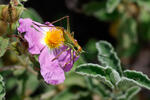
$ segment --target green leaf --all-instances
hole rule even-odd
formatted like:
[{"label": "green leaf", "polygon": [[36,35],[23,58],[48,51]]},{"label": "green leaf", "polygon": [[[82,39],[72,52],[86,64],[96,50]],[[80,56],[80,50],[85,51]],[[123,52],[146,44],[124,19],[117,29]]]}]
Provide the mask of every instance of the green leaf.
[{"label": "green leaf", "polygon": [[122,49],[122,53],[121,50],[118,50],[121,57],[125,57],[126,58],[136,55],[139,49],[140,49],[140,45],[138,44],[131,44],[133,45],[129,47],[131,48],[127,48],[123,50]]},{"label": "green leaf", "polygon": [[96,12],[105,7],[105,2],[98,2],[95,1],[91,2],[87,4],[86,3],[83,7],[83,13],[84,11],[87,15],[91,15],[95,12]]},{"label": "green leaf", "polygon": [[143,74],[142,72],[138,72],[133,70],[125,70],[124,73],[125,76],[133,81],[133,82],[142,87],[144,87],[148,89],[150,89],[150,80],[147,75]]},{"label": "green leaf", "polygon": [[66,90],[60,93],[53,99],[51,100],[71,100],[73,97],[75,95],[70,92],[69,91],[67,88]]},{"label": "green leaf", "polygon": [[114,49],[111,44],[106,41],[100,41],[96,43],[96,47],[100,55],[101,54],[104,56],[110,56],[113,52],[114,54]]},{"label": "green leaf", "polygon": [[5,39],[2,37],[0,37],[0,57],[2,57],[5,53],[7,49],[9,43],[9,39]]},{"label": "green leaf", "polygon": [[3,78],[0,74],[0,100],[4,100],[5,98],[5,93],[6,95],[5,88],[5,84],[3,80]]},{"label": "green leaf", "polygon": [[120,45],[123,45],[123,48],[128,48],[126,49],[130,48],[130,45],[131,47],[133,43],[137,43],[137,24],[135,19],[131,18],[127,18],[127,16],[124,16],[124,18],[122,18],[121,23],[119,28],[120,40],[122,44]]},{"label": "green leaf", "polygon": [[150,39],[150,27],[149,29],[150,23],[150,15],[149,11],[147,11],[142,8],[141,7],[141,12],[139,16],[139,22],[140,22],[138,27],[139,29],[139,33],[143,33],[138,35],[140,36],[139,37],[143,39],[145,41],[149,41]]},{"label": "green leaf", "polygon": [[[86,85],[84,77],[82,77],[79,75],[73,72],[71,73],[67,73],[66,75],[66,79],[64,83],[64,85],[70,87],[68,86],[77,85],[82,87],[86,87]],[[78,81],[79,80],[81,81]]]},{"label": "green leaf", "polygon": [[[70,87],[66,89],[58,94],[57,93],[57,97],[56,95],[52,100],[81,100],[79,98],[83,96],[87,96],[85,97],[89,96],[89,93],[86,91],[84,91],[80,90],[79,92],[78,87],[72,87],[74,86]],[[75,92],[75,90],[78,90],[78,92]]]},{"label": "green leaf", "polygon": [[[28,78],[26,82],[26,86],[24,87],[26,87],[26,91],[28,91],[28,93],[32,94],[32,92],[33,94],[38,87],[39,85],[39,80],[38,80],[36,75],[29,73]],[[33,84],[34,84],[34,85],[33,86]]]},{"label": "green leaf", "polygon": [[[92,92],[100,95],[102,99],[103,98],[106,98],[110,97],[110,92],[103,83],[96,83],[93,81],[95,80],[90,77],[85,77],[87,86],[90,92],[91,90]],[[108,99],[106,99],[106,100],[107,100]]]},{"label": "green leaf", "polygon": [[39,14],[32,8],[27,8],[29,9],[25,9],[22,14],[21,17],[22,18],[30,18],[35,21],[42,23],[43,21]]},{"label": "green leaf", "polygon": [[96,40],[94,39],[90,39],[86,45],[85,48],[86,51],[88,51],[88,53],[84,53],[84,58],[85,58],[87,62],[92,62],[96,59],[97,51],[97,50],[95,46]]},{"label": "green leaf", "polygon": [[122,77],[121,80],[116,83],[117,88],[120,90],[125,92],[126,90],[132,87],[137,85],[134,81],[125,77]]},{"label": "green leaf", "polygon": [[134,87],[129,88],[124,95],[123,95],[119,97],[118,96],[118,100],[131,100],[141,89],[141,88],[137,86],[132,86]]},{"label": "green leaf", "polygon": [[147,21],[149,24],[150,20],[150,15],[149,11],[144,10],[144,8],[141,8],[142,11],[140,12],[139,17],[139,21],[142,22],[146,23]]},{"label": "green leaf", "polygon": [[16,85],[17,78],[15,77],[10,77],[10,78],[6,80],[6,90],[9,91],[15,87]]},{"label": "green leaf", "polygon": [[108,88],[104,88],[107,87],[102,83],[100,83],[94,86],[95,88],[92,89],[93,92],[99,94],[100,95],[102,100],[104,99],[105,100],[109,100],[107,99],[111,97],[111,90],[110,92]]},{"label": "green leaf", "polygon": [[131,79],[124,77],[122,77],[120,81],[117,83],[116,84],[117,88],[123,93],[121,95],[117,97],[118,99],[116,100],[131,100],[133,96],[134,96],[139,92],[141,88],[136,84],[138,83],[136,83]]},{"label": "green leaf", "polygon": [[114,84],[119,81],[120,81],[120,77],[118,73],[116,71],[109,67],[103,67],[97,64],[87,63],[88,64],[83,64],[79,66],[78,67],[76,70],[77,73],[79,74],[88,76],[99,79],[100,81],[104,83],[111,88],[115,88],[114,87],[113,83]]},{"label": "green leaf", "polygon": [[127,15],[124,14],[120,21],[118,32],[118,34],[119,48],[118,52],[120,56],[128,57],[133,55],[133,53],[134,55],[136,51],[138,46],[137,45],[138,38],[137,37],[137,23],[135,19],[127,16]]},{"label": "green leaf", "polygon": [[118,17],[118,13],[116,12],[111,13],[107,13],[106,8],[106,1],[102,2],[93,1],[93,2],[88,3],[83,6],[83,12],[88,15],[91,15],[99,19],[100,20],[106,21],[111,20],[113,20],[117,18]]},{"label": "green leaf", "polygon": [[88,77],[85,77],[86,83],[88,84],[86,84],[88,89],[91,91],[92,91],[95,86],[93,82],[92,78]]},{"label": "green leaf", "polygon": [[106,74],[108,74],[111,81],[114,85],[117,85],[115,84],[121,80],[119,73],[115,70],[111,68],[107,68],[106,70]]},{"label": "green leaf", "polygon": [[118,18],[119,14],[117,11],[115,11],[112,13],[107,13],[106,9],[100,9],[100,10],[94,13],[93,12],[93,16],[94,16],[98,19],[104,21],[109,21],[116,20]]},{"label": "green leaf", "polygon": [[108,0],[106,5],[107,9],[108,14],[109,13],[112,13],[117,7],[121,0]]},{"label": "green leaf", "polygon": [[108,80],[106,75],[105,72],[105,68],[97,64],[87,63],[88,64],[83,64],[77,67],[75,71],[76,71],[76,73],[83,75],[90,76],[91,77],[98,78],[99,79],[111,88],[114,88],[113,84]]},{"label": "green leaf", "polygon": [[100,41],[96,43],[96,47],[98,51],[98,59],[100,63],[104,66],[112,67],[114,69],[118,72],[119,72],[120,75],[122,75],[122,71],[121,67],[120,60],[117,55],[115,51],[114,50],[114,49],[111,44],[105,41]]},{"label": "green leaf", "polygon": [[150,6],[150,1],[148,0],[136,0],[136,1],[138,5],[143,7],[147,10],[150,11],[150,7],[149,4]]}]

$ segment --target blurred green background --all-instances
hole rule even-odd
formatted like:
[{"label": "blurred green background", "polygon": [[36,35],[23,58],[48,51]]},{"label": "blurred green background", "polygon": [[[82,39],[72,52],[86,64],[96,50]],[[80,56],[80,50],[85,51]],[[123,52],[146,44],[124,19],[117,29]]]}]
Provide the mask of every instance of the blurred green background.
[{"label": "blurred green background", "polygon": [[[17,55],[20,53],[14,53],[8,49],[5,54],[0,60],[0,72],[4,78],[6,90],[6,100],[85,100],[103,100],[99,94],[91,91],[88,83],[87,85],[87,81],[91,81],[86,77],[82,77],[74,72],[76,66],[87,62],[98,63],[97,58],[97,52],[95,44],[98,40],[105,40],[109,42],[114,46],[117,53],[122,62],[124,69],[132,69],[136,70],[141,71],[146,74],[150,77],[150,0],[88,0],[29,0],[26,2],[22,2],[25,8],[21,16],[23,18],[27,18],[29,17],[38,22],[43,23],[47,21],[51,22],[60,18],[64,16],[70,16],[70,24],[71,30],[75,32],[75,37],[78,41],[85,51],[76,63],[75,63],[73,68],[70,72],[66,73],[66,79],[64,83],[56,86],[49,85],[45,83],[39,74],[34,70],[35,64],[31,63],[25,55]],[[150,100],[150,91],[143,89],[138,95],[133,98],[133,100]],[[3,33],[7,33],[6,31],[10,23],[6,22],[1,19],[0,22],[0,35],[6,37]],[[32,67],[23,68],[18,67],[21,61],[24,62],[25,59]],[[66,28],[66,21],[64,20],[54,24],[57,26],[61,26]],[[13,22],[12,26],[13,34],[17,34],[16,27]],[[10,0],[0,0],[0,4],[8,4]],[[102,83],[100,89],[104,91]],[[97,79],[93,81],[97,84]],[[20,46],[22,44],[16,44]],[[9,40],[14,41],[15,39]],[[19,0],[24,1],[26,0]]]}]

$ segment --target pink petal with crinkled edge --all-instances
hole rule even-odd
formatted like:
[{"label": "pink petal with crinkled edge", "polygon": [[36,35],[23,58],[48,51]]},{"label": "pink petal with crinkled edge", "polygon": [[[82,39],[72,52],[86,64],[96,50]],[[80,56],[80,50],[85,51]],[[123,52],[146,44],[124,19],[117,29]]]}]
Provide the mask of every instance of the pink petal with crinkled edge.
[{"label": "pink petal with crinkled edge", "polygon": [[[41,51],[44,46],[45,45],[41,44],[41,41],[40,43],[42,36],[43,38],[43,33],[41,32],[43,32],[42,28],[41,28],[37,26],[38,25],[42,25],[42,24],[35,22],[28,18],[24,19],[20,19],[19,21],[20,25],[18,29],[18,30],[20,33],[24,33],[25,32],[24,38],[27,40],[29,47],[29,49],[28,49],[31,54],[40,54]],[[35,24],[32,24],[34,23],[38,24],[36,25]]]},{"label": "pink petal with crinkled edge", "polygon": [[40,73],[41,71],[41,74],[46,82],[49,84],[51,84],[56,85],[64,82],[65,78],[64,72],[62,68],[61,68],[59,63],[58,60],[56,60],[52,61],[53,57],[54,59],[55,57],[54,51],[56,50],[52,50],[50,51],[46,46],[41,53],[39,57],[39,60],[41,69]]}]

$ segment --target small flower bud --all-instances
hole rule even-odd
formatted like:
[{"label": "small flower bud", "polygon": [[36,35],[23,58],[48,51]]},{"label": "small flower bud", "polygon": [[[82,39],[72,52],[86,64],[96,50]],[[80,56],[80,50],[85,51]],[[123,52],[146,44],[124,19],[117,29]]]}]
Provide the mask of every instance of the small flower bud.
[{"label": "small flower bud", "polygon": [[16,22],[19,18],[19,17],[23,10],[23,7],[21,6],[14,6],[11,4],[7,5],[5,5],[4,7],[4,5],[0,7],[2,10],[0,13],[0,19],[4,21],[5,22],[12,23]]},{"label": "small flower bud", "polygon": [[0,20],[0,36],[4,34],[2,33],[6,33],[7,31],[8,24],[5,22]]}]

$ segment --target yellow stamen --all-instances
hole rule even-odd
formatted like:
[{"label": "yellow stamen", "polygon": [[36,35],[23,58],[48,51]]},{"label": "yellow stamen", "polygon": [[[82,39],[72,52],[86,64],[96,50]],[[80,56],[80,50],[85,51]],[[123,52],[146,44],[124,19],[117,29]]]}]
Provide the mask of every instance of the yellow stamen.
[{"label": "yellow stamen", "polygon": [[64,42],[63,31],[60,29],[52,28],[54,29],[49,30],[46,34],[45,38],[44,39],[45,43],[49,46],[47,47],[54,49],[52,48],[57,48],[63,44]]}]

